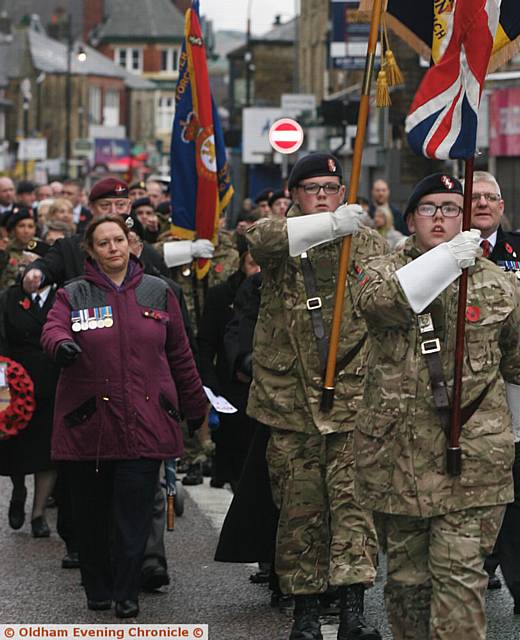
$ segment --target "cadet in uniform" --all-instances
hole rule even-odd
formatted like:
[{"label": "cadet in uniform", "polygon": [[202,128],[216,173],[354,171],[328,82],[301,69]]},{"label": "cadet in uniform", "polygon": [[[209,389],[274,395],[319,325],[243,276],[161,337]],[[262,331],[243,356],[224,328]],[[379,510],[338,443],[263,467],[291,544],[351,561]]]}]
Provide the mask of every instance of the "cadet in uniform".
[{"label": "cadet in uniform", "polygon": [[263,277],[260,312],[256,327],[253,360],[253,380],[249,397],[248,414],[271,428],[267,456],[274,500],[280,511],[275,564],[282,592],[295,596],[295,609],[291,640],[313,640],[322,638],[319,621],[318,594],[325,592],[328,585],[339,587],[341,612],[339,639],[380,639],[379,633],[368,626],[363,617],[364,588],[374,582],[377,544],[371,515],[359,507],[353,495],[353,470],[352,433],[363,384],[366,325],[353,308],[352,288],[358,276],[350,266],[345,297],[344,328],[338,353],[336,396],[333,411],[324,415],[319,409],[325,360],[334,299],[341,237],[353,233],[352,259],[358,261],[384,253],[387,247],[379,235],[359,224],[359,205],[340,206],[345,196],[341,166],[331,154],[313,153],[299,160],[291,172],[289,183],[293,204],[286,219],[261,219],[246,234],[254,260],[261,266]]},{"label": "cadet in uniform", "polygon": [[[483,254],[504,270],[514,272],[520,277],[520,233],[505,232],[501,226],[504,204],[498,183],[493,175],[487,172],[479,171],[474,173],[472,205],[472,226],[481,231]],[[503,523],[493,552],[486,560],[485,567],[489,575],[488,588],[501,588],[501,583],[495,572],[499,564],[514,601],[514,614],[520,614],[520,423],[513,423],[515,442],[515,461],[513,469],[515,501],[507,505]]]},{"label": "cadet in uniform", "polygon": [[[505,383],[520,384],[520,299],[516,278],[508,276],[488,260],[480,259],[480,230],[461,232],[463,194],[461,183],[450,175],[434,174],[422,180],[414,189],[405,213],[412,236],[406,241],[404,250],[359,266],[359,308],[367,321],[371,346],[363,402],[355,432],[356,494],[364,506],[375,511],[380,541],[388,556],[388,573],[385,594],[388,617],[396,640],[484,640],[486,636],[485,595],[487,576],[483,564],[497,537],[506,504],[514,498],[511,471],[514,449]],[[458,294],[457,278],[469,266],[462,392],[462,474],[453,477],[446,472],[447,439],[444,429],[449,421],[449,401],[446,391],[453,388],[454,352]]]}]

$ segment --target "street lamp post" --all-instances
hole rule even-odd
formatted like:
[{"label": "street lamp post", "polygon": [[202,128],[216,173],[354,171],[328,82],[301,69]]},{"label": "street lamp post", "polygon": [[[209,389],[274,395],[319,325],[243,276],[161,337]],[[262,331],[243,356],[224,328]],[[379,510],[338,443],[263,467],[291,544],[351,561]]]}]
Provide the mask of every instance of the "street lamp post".
[{"label": "street lamp post", "polygon": [[71,138],[72,84],[72,54],[73,46],[71,13],[68,14],[67,35],[67,49],[65,99],[66,122],[65,123],[65,173],[67,178],[70,177],[70,164]]},{"label": "street lamp post", "polygon": [[24,145],[23,168],[23,178],[26,180],[28,176],[27,165],[27,140],[29,133],[29,117],[30,101],[32,97],[31,88],[31,81],[26,77],[21,83],[20,88],[23,100],[23,131]]}]

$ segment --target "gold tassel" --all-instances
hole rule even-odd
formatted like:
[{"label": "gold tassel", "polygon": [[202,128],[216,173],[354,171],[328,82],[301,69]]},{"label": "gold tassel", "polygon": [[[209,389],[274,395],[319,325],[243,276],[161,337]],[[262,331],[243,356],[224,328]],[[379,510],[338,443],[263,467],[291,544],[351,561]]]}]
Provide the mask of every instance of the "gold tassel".
[{"label": "gold tassel", "polygon": [[391,102],[386,72],[382,68],[378,74],[376,84],[376,107],[387,107],[391,105]]},{"label": "gold tassel", "polygon": [[400,85],[404,83],[404,78],[402,73],[398,65],[392,50],[387,49],[385,53],[385,67],[387,75],[388,83],[391,87],[392,86]]}]

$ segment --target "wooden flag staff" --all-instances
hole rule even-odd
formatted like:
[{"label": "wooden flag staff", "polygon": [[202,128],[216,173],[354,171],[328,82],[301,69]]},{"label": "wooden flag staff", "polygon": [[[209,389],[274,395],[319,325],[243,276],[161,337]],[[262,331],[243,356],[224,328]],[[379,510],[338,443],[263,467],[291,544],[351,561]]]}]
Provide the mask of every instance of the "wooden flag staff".
[{"label": "wooden flag staff", "polygon": [[[357,127],[348,196],[348,202],[354,204],[357,200],[362,159],[368,116],[371,82],[373,73],[379,29],[381,21],[383,0],[374,0],[371,19],[366,62],[359,108]],[[329,412],[333,406],[336,362],[340,334],[351,245],[351,236],[345,236],[342,242],[335,296],[335,300],[324,383],[321,401],[321,411]]]}]

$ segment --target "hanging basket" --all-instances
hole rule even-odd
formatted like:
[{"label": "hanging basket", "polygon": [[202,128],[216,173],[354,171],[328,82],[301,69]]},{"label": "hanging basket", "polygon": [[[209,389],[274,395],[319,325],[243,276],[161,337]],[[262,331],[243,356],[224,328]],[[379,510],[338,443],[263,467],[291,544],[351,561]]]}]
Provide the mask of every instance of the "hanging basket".
[{"label": "hanging basket", "polygon": [[34,386],[33,382],[24,367],[18,363],[6,357],[0,356],[0,364],[4,362],[7,366],[6,373],[6,381],[9,388],[10,398],[10,402],[4,409],[0,411],[0,440],[15,436],[26,427],[31,419],[35,409]]}]

